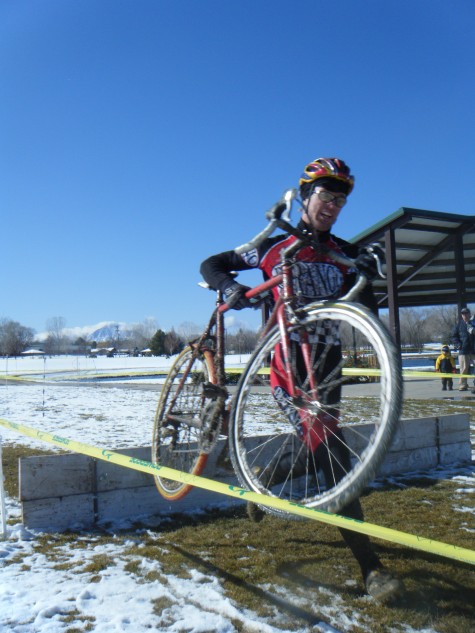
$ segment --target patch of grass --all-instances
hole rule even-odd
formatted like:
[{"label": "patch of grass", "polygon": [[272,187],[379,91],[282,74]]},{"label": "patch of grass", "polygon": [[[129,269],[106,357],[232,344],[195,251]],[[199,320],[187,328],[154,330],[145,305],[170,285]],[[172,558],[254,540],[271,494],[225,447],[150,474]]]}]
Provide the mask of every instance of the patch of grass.
[{"label": "patch of grass", "polygon": [[114,560],[110,556],[103,554],[98,554],[91,559],[84,567],[80,570],[85,573],[98,574],[103,571],[109,567],[115,565]]},{"label": "patch of grass", "polygon": [[462,413],[469,413],[472,424],[475,420],[475,410],[473,401],[463,400],[451,400],[447,399],[437,400],[437,404],[435,408],[433,399],[421,400],[423,399],[404,399],[402,417],[407,419],[438,416],[445,415],[452,415]]},{"label": "patch of grass", "polygon": [[74,623],[81,622],[85,625],[79,628],[76,626],[69,627],[66,629],[66,633],[83,633],[94,630],[95,618],[91,616],[82,615],[78,610],[74,610],[69,612],[67,616],[62,619],[65,623],[69,622]]},{"label": "patch of grass", "polygon": [[160,616],[164,610],[171,608],[173,606],[174,602],[167,597],[163,596],[153,601],[153,611],[155,614]]}]

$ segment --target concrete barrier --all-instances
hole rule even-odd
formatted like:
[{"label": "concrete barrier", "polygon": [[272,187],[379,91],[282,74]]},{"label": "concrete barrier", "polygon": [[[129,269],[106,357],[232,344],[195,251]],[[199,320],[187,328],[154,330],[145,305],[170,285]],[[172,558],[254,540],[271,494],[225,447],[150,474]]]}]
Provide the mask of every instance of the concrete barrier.
[{"label": "concrete barrier", "polygon": [[[124,519],[129,520],[147,516],[184,512],[220,504],[241,503],[195,487],[182,501],[168,502],[160,496],[155,487],[152,476],[87,456],[73,453],[68,454],[22,458],[19,463],[19,485],[24,527],[61,531],[70,528],[84,528]],[[380,469],[380,476],[395,475],[415,471],[427,470],[442,465],[471,462],[470,422],[468,413],[418,419],[402,420],[391,447]],[[225,442],[220,442],[217,449],[210,455],[203,476],[231,484],[238,484],[234,473],[219,468],[216,461]],[[150,447],[144,447],[118,451],[145,460],[150,460]],[[366,426],[369,432],[371,425],[361,425],[362,432]]]}]

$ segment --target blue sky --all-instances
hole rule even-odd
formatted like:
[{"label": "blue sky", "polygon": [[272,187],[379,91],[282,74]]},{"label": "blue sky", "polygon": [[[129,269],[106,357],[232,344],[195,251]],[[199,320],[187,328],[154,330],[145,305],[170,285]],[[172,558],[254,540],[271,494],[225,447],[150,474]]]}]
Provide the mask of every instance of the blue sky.
[{"label": "blue sky", "polygon": [[[464,214],[475,214],[475,149],[474,117],[475,5],[472,0],[370,0],[334,2],[287,0],[2,0],[0,7],[0,211],[2,219],[2,292],[0,315],[42,332],[49,318],[63,316],[68,327],[85,326],[109,320],[131,323],[153,317],[164,330],[185,322],[204,323],[213,305],[212,294],[198,287],[200,263],[206,256],[241,244],[263,227],[265,212],[287,187],[295,186],[304,165],[317,156],[339,156],[349,164],[356,177],[355,190],[334,228],[339,236],[349,239],[404,206]],[[257,325],[259,314],[249,311],[234,314],[245,325]],[[239,280],[250,283],[257,279],[250,273]]]}]

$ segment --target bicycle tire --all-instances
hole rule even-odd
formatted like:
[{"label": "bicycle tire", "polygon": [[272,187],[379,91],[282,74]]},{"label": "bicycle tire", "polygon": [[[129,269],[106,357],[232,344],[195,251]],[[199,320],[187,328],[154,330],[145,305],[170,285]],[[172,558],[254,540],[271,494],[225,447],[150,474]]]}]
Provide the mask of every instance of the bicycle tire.
[{"label": "bicycle tire", "polygon": [[[390,445],[399,420],[402,404],[402,378],[400,356],[389,334],[381,322],[362,305],[337,303],[314,303],[306,307],[299,323],[288,328],[293,338],[299,331],[315,332],[317,327],[338,327],[338,335],[342,344],[351,335],[350,347],[358,341],[358,348],[365,348],[366,362],[371,358],[377,366],[371,370],[366,369],[370,377],[375,373],[380,377],[374,388],[373,402],[349,395],[349,391],[361,390],[360,381],[346,374],[343,354],[337,368],[320,382],[317,400],[302,403],[302,397],[284,401],[288,411],[303,415],[339,414],[338,433],[341,437],[334,437],[335,426],[328,430],[328,445],[324,442],[318,454],[324,459],[318,464],[315,455],[298,436],[297,429],[279,407],[270,392],[270,387],[257,388],[263,384],[260,372],[282,339],[277,325],[263,339],[254,352],[238,384],[231,412],[229,437],[231,460],[241,485],[249,490],[329,512],[336,513],[359,495],[375,475]],[[329,360],[325,355],[334,344],[319,346],[319,353],[311,356],[314,374],[318,374],[320,364]],[[332,482],[325,482],[321,471],[323,462],[333,464],[340,473]],[[325,404],[325,398],[318,399],[321,394],[330,394],[333,388],[341,388],[341,397],[338,403]],[[373,431],[360,425],[367,420],[370,403],[375,410]],[[283,511],[262,506],[263,510],[272,514],[296,517]],[[342,475],[342,462],[349,461],[344,455],[350,456],[350,463]],[[297,359],[291,357],[293,369]]]},{"label": "bicycle tire", "polygon": [[[200,352],[188,345],[178,356],[172,365],[162,388],[154,421],[152,444],[152,462],[158,465],[166,466],[190,475],[200,475],[205,467],[209,453],[219,433],[219,422],[216,418],[220,416],[223,399],[205,396],[204,384],[216,384],[216,374],[211,352]],[[184,481],[176,481],[157,475],[153,478],[159,493],[168,501],[179,501],[194,487]],[[216,437],[210,437],[211,429]]]}]

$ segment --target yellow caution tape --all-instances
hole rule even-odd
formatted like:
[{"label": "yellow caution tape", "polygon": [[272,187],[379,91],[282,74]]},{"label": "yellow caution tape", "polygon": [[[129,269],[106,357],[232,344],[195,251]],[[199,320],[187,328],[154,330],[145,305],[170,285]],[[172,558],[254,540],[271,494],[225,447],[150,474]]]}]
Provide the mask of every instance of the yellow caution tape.
[{"label": "yellow caution tape", "polygon": [[17,375],[13,375],[9,374],[9,375],[0,376],[0,380],[23,381],[37,381],[37,378],[33,376],[25,376],[25,377]]},{"label": "yellow caution tape", "polygon": [[460,379],[458,378],[475,379],[475,375],[471,374],[462,374],[444,373],[425,371],[420,371],[404,370],[402,373],[403,377],[406,378],[416,377],[437,379],[439,378],[443,378]]},{"label": "yellow caution tape", "polygon": [[[53,372],[56,374],[63,374],[54,376],[54,381],[75,380],[87,380],[119,378],[131,378],[167,376],[169,369],[161,370],[139,371],[128,371],[112,373],[93,373],[89,371],[81,373],[78,373],[73,370],[61,372]],[[464,374],[442,373],[436,372],[432,369],[427,370],[403,370],[402,373],[403,378],[429,378],[433,379],[446,378],[458,379],[462,378],[475,380],[475,374]],[[348,376],[367,376],[372,377],[381,375],[381,370],[377,368],[348,367],[344,367],[342,371],[343,375]],[[23,376],[16,374],[0,375],[0,380],[33,381],[40,379],[39,372],[23,375]],[[224,373],[231,374],[240,374],[244,371],[244,367],[227,367]],[[270,367],[263,367],[258,370],[258,374],[265,375],[270,374]],[[45,374],[41,372],[41,378],[45,379]]]},{"label": "yellow caution tape", "polygon": [[201,476],[197,476],[139,459],[89,445],[0,418],[0,425],[36,439],[53,444],[62,448],[156,476],[158,474],[163,477],[225,495],[250,501],[282,511],[350,530],[395,543],[448,558],[475,565],[475,552],[467,549],[373,524],[310,508],[281,499],[255,493],[239,487],[218,482]]}]

